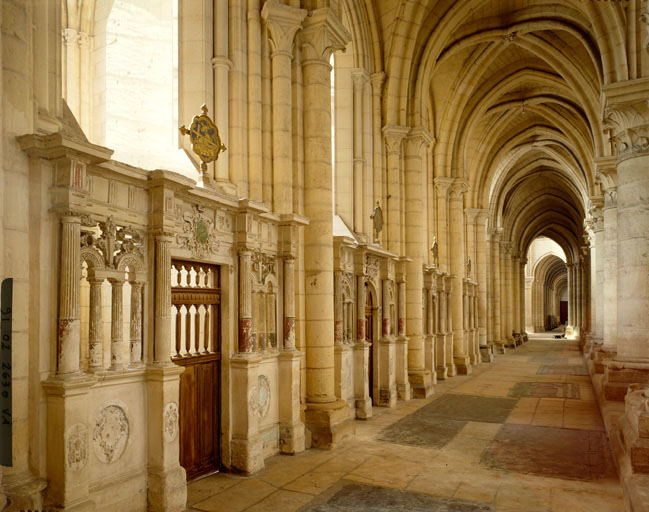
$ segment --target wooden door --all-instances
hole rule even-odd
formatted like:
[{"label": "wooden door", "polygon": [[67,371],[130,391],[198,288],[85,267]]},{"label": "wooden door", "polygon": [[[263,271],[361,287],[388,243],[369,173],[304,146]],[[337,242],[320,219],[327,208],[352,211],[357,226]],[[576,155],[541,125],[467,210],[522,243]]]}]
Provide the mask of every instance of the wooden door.
[{"label": "wooden door", "polygon": [[374,338],[373,333],[373,306],[371,293],[366,286],[366,297],[365,320],[365,335],[367,343],[373,343],[369,348],[368,371],[369,395],[373,402],[373,355],[374,347],[373,342]]},{"label": "wooden door", "polygon": [[180,379],[179,417],[180,463],[186,470],[188,480],[219,470],[220,464],[220,305],[219,269],[215,266],[173,260],[173,265],[184,278],[172,283],[172,315],[174,319],[174,335],[175,345],[172,358],[173,362],[186,368]]},{"label": "wooden door", "polygon": [[560,323],[565,325],[566,323],[567,325],[568,317],[568,302],[566,301],[560,301]]}]

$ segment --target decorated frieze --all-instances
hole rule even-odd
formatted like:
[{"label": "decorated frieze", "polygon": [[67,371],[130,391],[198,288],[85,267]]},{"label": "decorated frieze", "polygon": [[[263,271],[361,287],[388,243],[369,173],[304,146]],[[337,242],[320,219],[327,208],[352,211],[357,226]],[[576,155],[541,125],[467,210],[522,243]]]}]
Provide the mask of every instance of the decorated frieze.
[{"label": "decorated frieze", "polygon": [[94,268],[122,270],[126,268],[141,270],[144,266],[144,241],[142,233],[130,226],[118,224],[111,215],[104,221],[97,221],[87,215],[81,215],[81,235],[80,239],[82,260],[92,261]]}]

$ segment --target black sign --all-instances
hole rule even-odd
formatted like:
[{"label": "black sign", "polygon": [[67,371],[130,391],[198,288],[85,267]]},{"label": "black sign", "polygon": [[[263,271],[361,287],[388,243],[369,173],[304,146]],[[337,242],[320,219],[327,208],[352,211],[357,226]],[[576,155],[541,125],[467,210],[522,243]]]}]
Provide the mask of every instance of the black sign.
[{"label": "black sign", "polygon": [[2,281],[0,299],[0,416],[0,465],[7,466],[12,466],[12,313],[13,291],[13,278],[8,278]]}]

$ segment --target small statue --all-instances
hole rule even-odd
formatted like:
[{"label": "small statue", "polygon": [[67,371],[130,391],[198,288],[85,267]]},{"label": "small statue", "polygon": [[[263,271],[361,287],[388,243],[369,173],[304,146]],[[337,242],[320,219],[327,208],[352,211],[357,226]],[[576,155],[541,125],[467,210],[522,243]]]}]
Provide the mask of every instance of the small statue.
[{"label": "small statue", "polygon": [[469,257],[468,259],[467,257],[466,268],[467,277],[469,277],[471,273],[471,268],[472,264],[471,262],[471,258]]},{"label": "small statue", "polygon": [[379,204],[379,202],[377,199],[376,205],[370,217],[373,221],[374,227],[374,243],[379,244],[379,233],[381,232],[383,225],[383,221],[382,210]]},{"label": "small statue", "polygon": [[434,263],[437,267],[438,265],[438,243],[436,237],[437,236],[433,236],[433,240],[431,248],[431,250],[433,257]]}]

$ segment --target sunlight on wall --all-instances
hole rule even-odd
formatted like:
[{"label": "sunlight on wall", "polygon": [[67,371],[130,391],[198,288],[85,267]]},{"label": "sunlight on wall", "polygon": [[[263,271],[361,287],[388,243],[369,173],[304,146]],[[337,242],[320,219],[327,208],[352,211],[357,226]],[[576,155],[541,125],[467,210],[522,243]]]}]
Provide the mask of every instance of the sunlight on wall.
[{"label": "sunlight on wall", "polygon": [[[194,178],[199,175],[183,150],[178,149],[178,101],[177,0],[115,0],[105,25],[105,60],[103,64],[105,91],[105,130],[103,144],[115,150],[114,159],[146,169],[165,169],[175,171]],[[101,67],[95,71],[97,82],[103,82],[97,75],[102,71]]]}]

